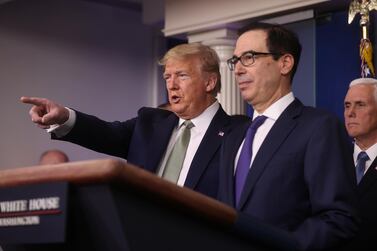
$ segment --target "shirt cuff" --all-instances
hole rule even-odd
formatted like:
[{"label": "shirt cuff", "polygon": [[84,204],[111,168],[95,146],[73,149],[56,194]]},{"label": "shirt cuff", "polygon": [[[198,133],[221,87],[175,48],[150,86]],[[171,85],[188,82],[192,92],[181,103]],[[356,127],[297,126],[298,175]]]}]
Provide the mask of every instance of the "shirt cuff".
[{"label": "shirt cuff", "polygon": [[65,136],[71,131],[74,126],[76,119],[76,115],[75,111],[67,107],[65,107],[69,112],[69,116],[68,120],[64,123],[60,125],[58,124],[51,125],[50,128],[49,128],[45,130],[49,133],[52,133],[58,138],[64,137]]}]

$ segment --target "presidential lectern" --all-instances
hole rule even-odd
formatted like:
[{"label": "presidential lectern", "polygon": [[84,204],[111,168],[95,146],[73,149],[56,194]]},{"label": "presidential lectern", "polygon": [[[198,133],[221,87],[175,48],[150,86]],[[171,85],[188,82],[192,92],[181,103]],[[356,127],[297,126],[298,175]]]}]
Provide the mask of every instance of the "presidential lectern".
[{"label": "presidential lectern", "polygon": [[9,169],[0,171],[0,245],[4,251],[13,250],[123,250],[127,251],[162,250],[218,250],[246,250],[250,251],[285,250],[295,250],[295,243],[289,234],[266,225],[219,202],[186,188],[179,187],[137,167],[120,160],[105,159],[44,166],[37,166]]}]

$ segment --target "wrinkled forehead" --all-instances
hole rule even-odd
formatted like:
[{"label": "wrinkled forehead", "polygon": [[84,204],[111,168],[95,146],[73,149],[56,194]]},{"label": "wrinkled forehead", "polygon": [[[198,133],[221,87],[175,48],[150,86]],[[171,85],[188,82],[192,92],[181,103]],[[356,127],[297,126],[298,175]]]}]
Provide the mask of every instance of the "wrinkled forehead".
[{"label": "wrinkled forehead", "polygon": [[345,99],[345,101],[368,101],[372,100],[373,101],[377,101],[377,85],[371,84],[358,84],[356,85],[350,86],[347,92]]},{"label": "wrinkled forehead", "polygon": [[199,57],[193,56],[186,56],[184,57],[173,57],[168,59],[164,68],[164,73],[169,72],[188,71],[190,71],[199,70],[201,66],[200,59]]},{"label": "wrinkled forehead", "polygon": [[251,50],[259,52],[268,52],[267,45],[267,35],[266,31],[262,30],[253,30],[244,33],[238,38],[234,52],[234,55],[239,56],[246,52]]}]

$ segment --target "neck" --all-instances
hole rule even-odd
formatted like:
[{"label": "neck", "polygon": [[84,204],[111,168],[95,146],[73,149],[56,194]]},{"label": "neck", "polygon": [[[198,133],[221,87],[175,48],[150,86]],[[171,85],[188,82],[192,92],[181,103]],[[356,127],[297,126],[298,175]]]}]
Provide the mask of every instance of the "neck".
[{"label": "neck", "polygon": [[180,114],[176,113],[177,116],[185,120],[190,120],[199,116],[200,115],[209,107],[216,101],[216,98],[214,97],[212,97],[208,99],[205,105],[202,106],[201,109],[196,109],[196,113],[191,113],[186,115],[184,114]]},{"label": "neck", "polygon": [[355,142],[360,149],[364,151],[371,147],[372,146],[376,143],[377,143],[377,140],[369,139],[361,139],[355,138]]},{"label": "neck", "polygon": [[267,102],[256,104],[250,104],[252,105],[254,110],[255,110],[260,114],[261,114],[273,104],[281,98],[288,94],[291,90],[289,89],[283,89],[285,90],[280,90],[280,91],[275,93],[275,95],[270,98]]}]

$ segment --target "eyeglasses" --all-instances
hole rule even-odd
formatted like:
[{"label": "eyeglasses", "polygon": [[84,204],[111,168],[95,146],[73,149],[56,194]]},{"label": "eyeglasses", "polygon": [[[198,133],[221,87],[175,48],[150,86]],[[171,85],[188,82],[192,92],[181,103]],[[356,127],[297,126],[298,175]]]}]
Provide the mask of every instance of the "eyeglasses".
[{"label": "eyeglasses", "polygon": [[238,61],[240,61],[242,65],[246,67],[251,65],[254,64],[256,55],[257,56],[262,55],[266,56],[267,55],[281,55],[281,53],[269,52],[256,52],[251,50],[251,51],[244,52],[240,57],[234,56],[231,58],[227,60],[227,64],[230,70],[232,71],[235,69],[235,65],[236,65]]}]

